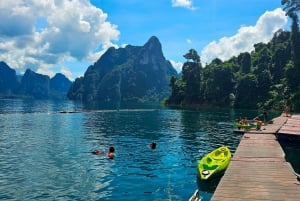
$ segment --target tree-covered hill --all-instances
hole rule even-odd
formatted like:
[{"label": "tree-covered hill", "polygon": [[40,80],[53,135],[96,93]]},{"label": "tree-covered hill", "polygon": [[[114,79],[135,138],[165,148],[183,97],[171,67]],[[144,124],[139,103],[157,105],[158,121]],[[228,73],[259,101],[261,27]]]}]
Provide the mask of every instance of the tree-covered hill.
[{"label": "tree-covered hill", "polygon": [[204,68],[201,66],[200,59],[196,51],[192,49],[184,56],[187,60],[182,69],[182,77],[178,78],[172,77],[170,83],[172,89],[172,93],[166,101],[166,105],[187,106],[193,105],[202,106],[216,106],[242,108],[257,109],[271,109],[280,110],[286,105],[290,106],[293,111],[300,112],[300,40],[299,19],[297,14],[300,10],[300,1],[290,0],[280,0],[287,15],[292,20],[291,31],[278,30],[274,35],[271,41],[265,44],[259,43],[254,45],[254,50],[250,53],[241,53],[237,57],[233,57],[227,61],[222,61],[217,58]]},{"label": "tree-covered hill", "polygon": [[[295,31],[290,32],[282,30],[278,30],[274,35],[271,41],[265,44],[259,43],[254,45],[254,51],[242,53],[226,61],[222,61],[217,58],[203,68],[200,62],[200,58],[195,50],[191,49],[184,57],[188,60],[183,64],[182,77],[178,78],[171,78],[170,85],[172,89],[172,93],[166,101],[166,105],[187,106],[213,106],[243,108],[256,109],[270,109],[281,110],[286,104],[291,106],[294,111],[300,111],[300,80],[299,72],[300,66],[297,62],[298,58],[295,49],[300,43],[294,39]],[[298,23],[295,20],[293,24]]]},{"label": "tree-covered hill", "polygon": [[88,67],[83,77],[77,78],[71,87],[68,93],[68,98],[72,100],[79,100],[87,102],[108,103],[113,105],[128,102],[154,102],[158,103],[170,94],[169,81],[171,76],[177,76],[177,72],[172,66],[170,62],[166,60],[163,54],[161,44],[156,36],[152,36],[145,44],[144,46],[135,46],[129,45],[124,48],[117,48],[111,47],[103,54],[95,64]]}]

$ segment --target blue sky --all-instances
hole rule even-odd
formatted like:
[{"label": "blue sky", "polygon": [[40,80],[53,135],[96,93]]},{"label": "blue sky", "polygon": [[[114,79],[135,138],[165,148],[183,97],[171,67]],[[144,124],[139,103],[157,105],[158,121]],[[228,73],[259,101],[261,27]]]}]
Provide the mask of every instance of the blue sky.
[{"label": "blue sky", "polygon": [[29,68],[39,73],[51,76],[58,72],[62,72],[72,80],[84,74],[88,66],[96,62],[106,49],[112,46],[119,48],[128,44],[140,46],[144,45],[151,36],[157,36],[161,42],[164,55],[178,71],[185,60],[183,56],[189,49],[194,48],[199,54],[204,65],[216,57],[225,60],[244,51],[251,51],[255,43],[269,41],[275,31],[281,28],[290,30],[289,20],[281,9],[280,0],[158,0],[151,1],[141,0],[62,0],[58,1],[54,0],[43,1],[29,0],[0,1],[0,60],[4,61],[18,72],[22,73]]}]

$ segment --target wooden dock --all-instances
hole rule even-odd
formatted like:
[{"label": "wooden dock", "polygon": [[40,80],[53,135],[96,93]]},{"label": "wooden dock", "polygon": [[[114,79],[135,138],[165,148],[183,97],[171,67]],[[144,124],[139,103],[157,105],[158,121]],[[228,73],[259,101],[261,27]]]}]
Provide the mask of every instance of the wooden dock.
[{"label": "wooden dock", "polygon": [[300,115],[292,115],[291,117],[287,119],[286,123],[282,126],[278,132],[279,134],[294,135],[295,136],[299,135],[300,137]]},{"label": "wooden dock", "polygon": [[285,161],[285,155],[281,147],[276,138],[275,134],[279,132],[282,127],[287,124],[289,118],[281,116],[274,119],[272,124],[265,126],[263,126],[261,131],[251,130],[244,134],[236,151],[229,166],[221,180],[211,200],[216,201],[227,201],[225,200],[236,201],[258,200],[267,201],[284,200],[291,201],[300,200],[300,184],[289,163]]}]

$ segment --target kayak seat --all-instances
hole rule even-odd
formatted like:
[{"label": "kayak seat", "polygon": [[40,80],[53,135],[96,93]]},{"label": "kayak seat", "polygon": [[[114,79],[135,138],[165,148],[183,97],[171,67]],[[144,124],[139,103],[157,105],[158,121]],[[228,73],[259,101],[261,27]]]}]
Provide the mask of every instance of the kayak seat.
[{"label": "kayak seat", "polygon": [[208,163],[210,163],[214,160],[209,157],[207,157],[206,162]]},{"label": "kayak seat", "polygon": [[216,152],[213,157],[214,159],[219,160],[225,159],[227,155],[227,152],[217,151]]},{"label": "kayak seat", "polygon": [[205,164],[203,164],[203,169],[206,170],[213,170],[218,168],[218,165],[212,165],[212,166]]}]

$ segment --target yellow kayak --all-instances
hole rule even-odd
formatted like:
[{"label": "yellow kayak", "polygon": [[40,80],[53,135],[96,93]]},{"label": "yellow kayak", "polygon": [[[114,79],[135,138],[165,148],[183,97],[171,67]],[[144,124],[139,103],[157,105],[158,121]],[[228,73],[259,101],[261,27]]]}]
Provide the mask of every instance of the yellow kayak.
[{"label": "yellow kayak", "polygon": [[222,174],[225,171],[229,164],[231,159],[231,153],[228,147],[226,146],[222,146],[218,148],[207,154],[199,161],[198,166],[198,170],[199,176],[201,180],[207,180],[212,177]]},{"label": "yellow kayak", "polygon": [[239,128],[237,129],[243,129],[248,130],[252,127],[251,126],[249,123],[245,124],[240,124],[242,123],[235,122],[235,127]]}]

